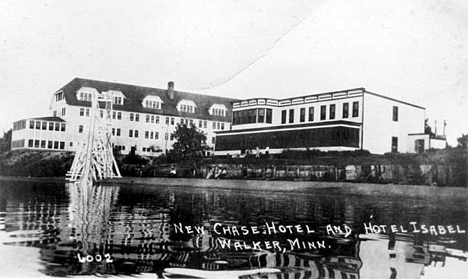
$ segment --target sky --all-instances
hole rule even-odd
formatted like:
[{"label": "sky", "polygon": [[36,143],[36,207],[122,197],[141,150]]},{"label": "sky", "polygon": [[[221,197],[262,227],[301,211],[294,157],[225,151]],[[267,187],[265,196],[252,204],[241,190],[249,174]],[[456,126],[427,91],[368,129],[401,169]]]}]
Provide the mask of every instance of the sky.
[{"label": "sky", "polygon": [[14,121],[30,117],[46,116],[51,114],[48,109],[53,93],[72,79],[77,77],[162,88],[166,88],[168,81],[174,81],[177,90],[237,98],[265,97],[283,98],[360,87],[370,91],[423,106],[430,125],[437,121],[438,133],[442,132],[442,123],[446,119],[448,140],[451,145],[456,145],[456,138],[468,131],[468,1],[432,0],[399,0],[385,1],[365,0],[331,1],[307,0],[235,0],[203,0],[77,1],[61,0],[51,1],[1,0],[0,8],[0,132],[10,129]]}]

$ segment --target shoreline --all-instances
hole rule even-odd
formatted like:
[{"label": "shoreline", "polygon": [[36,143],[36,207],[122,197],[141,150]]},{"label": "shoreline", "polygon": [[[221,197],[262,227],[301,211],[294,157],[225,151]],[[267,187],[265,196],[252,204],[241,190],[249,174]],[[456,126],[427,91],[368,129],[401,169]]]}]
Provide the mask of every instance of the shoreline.
[{"label": "shoreline", "polygon": [[[305,181],[254,180],[240,179],[225,179],[217,180],[213,179],[191,178],[172,178],[158,177],[150,178],[124,177],[117,179],[109,179],[97,182],[98,185],[107,186],[131,185],[140,186],[163,187],[179,187],[232,190],[249,191],[260,191],[283,192],[295,191],[297,193],[308,193],[315,189],[341,189],[345,192],[358,192],[363,194],[374,195],[388,194],[413,196],[426,195],[433,195],[441,198],[446,197],[453,197],[468,198],[468,189],[461,187],[449,187],[418,185],[394,184],[382,184],[343,182]],[[65,177],[22,177],[0,176],[0,181],[17,181],[40,182],[69,183]]]}]

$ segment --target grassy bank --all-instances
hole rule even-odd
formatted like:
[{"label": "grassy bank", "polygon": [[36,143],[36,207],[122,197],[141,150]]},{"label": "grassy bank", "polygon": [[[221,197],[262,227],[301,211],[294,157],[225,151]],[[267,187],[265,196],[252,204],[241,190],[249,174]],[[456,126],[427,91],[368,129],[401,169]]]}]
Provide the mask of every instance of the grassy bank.
[{"label": "grassy bank", "polygon": [[[116,158],[122,175],[139,177],[168,176],[172,165],[178,168],[177,176],[187,176],[204,178],[210,170],[217,167],[227,169],[228,173],[225,178],[236,179],[306,180],[319,181],[348,181],[361,182],[449,186],[466,187],[467,183],[468,160],[466,149],[450,148],[443,150],[433,150],[420,154],[394,154],[376,155],[363,151],[349,152],[287,151],[281,154],[273,156],[262,156],[258,158],[251,156],[243,158],[219,157],[214,157],[188,161],[175,161],[170,158],[146,158],[138,156],[120,155]],[[0,175],[5,176],[36,177],[64,177],[72,163],[74,154],[70,152],[18,150],[0,153]],[[352,180],[349,174],[350,166],[355,173]]]}]

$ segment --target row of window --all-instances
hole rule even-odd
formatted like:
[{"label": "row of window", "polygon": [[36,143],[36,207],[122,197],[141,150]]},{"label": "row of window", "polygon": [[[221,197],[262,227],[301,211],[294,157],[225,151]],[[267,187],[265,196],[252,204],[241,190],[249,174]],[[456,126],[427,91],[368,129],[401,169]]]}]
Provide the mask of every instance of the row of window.
[{"label": "row of window", "polygon": [[51,149],[64,150],[65,148],[65,142],[61,141],[51,141],[41,140],[35,139],[37,140],[29,139],[28,143],[28,147],[31,148],[37,148],[46,149],[44,148]]},{"label": "row of window", "polygon": [[181,104],[180,107],[180,111],[184,112],[193,113],[195,112],[195,107],[193,105]]},{"label": "row of window", "polygon": [[[288,123],[294,123],[294,119],[295,119],[294,115],[295,109],[289,109],[289,118],[288,115],[288,110],[283,110],[282,113],[281,123],[283,124]],[[328,120],[332,120],[336,118],[336,104],[330,104],[328,112]],[[344,119],[350,117],[349,108],[349,103],[342,103],[342,118]],[[351,117],[359,117],[359,102],[352,102],[352,112]],[[327,105],[320,105],[320,120],[327,120]],[[315,107],[308,107],[308,121],[310,122],[315,121]],[[300,108],[299,122],[306,122],[306,108]]]},{"label": "row of window", "polygon": [[66,108],[64,107],[62,108],[61,109],[61,115],[57,115],[57,111],[55,110],[53,111],[53,115],[54,117],[61,116],[65,116],[66,112]]},{"label": "row of window", "polygon": [[26,120],[22,120],[20,121],[14,122],[13,125],[13,131],[25,129],[26,127]]},{"label": "row of window", "polygon": [[226,115],[226,110],[217,108],[213,108],[212,110],[212,114],[217,116],[221,116],[225,117]]},{"label": "row of window", "polygon": [[11,143],[11,148],[19,148],[24,147],[25,141],[26,140],[23,139],[19,140],[13,140]]},{"label": "row of window", "polygon": [[36,120],[38,121],[30,120],[30,123],[29,128],[32,129],[41,130],[58,131],[65,132],[66,130],[66,125],[65,123],[53,122],[46,121],[42,121]]},{"label": "row of window", "polygon": [[145,107],[147,108],[156,109],[160,109],[161,107],[160,102],[152,100],[146,100],[145,103]]},{"label": "row of window", "polygon": [[[154,115],[146,114],[145,119],[146,123],[151,123],[160,124],[160,115]],[[135,122],[140,122],[140,113],[129,113],[129,120]],[[225,124],[221,122],[213,122],[213,129],[224,130],[225,128]],[[112,119],[122,120],[122,112],[118,111],[113,111]],[[80,108],[80,116],[84,116],[89,117],[90,109],[88,108]],[[169,125],[175,125],[175,117],[165,117],[165,124]],[[208,124],[208,120],[198,120],[198,128],[207,128]],[[189,125],[194,123],[194,119],[181,118],[181,124]],[[101,118],[103,117],[103,112],[104,111],[100,110]],[[271,116],[271,111],[270,114]]]},{"label": "row of window", "polygon": [[262,108],[260,109],[250,109],[239,111],[237,111],[233,112],[233,125],[243,124],[258,123],[272,123],[272,109],[266,109]]}]

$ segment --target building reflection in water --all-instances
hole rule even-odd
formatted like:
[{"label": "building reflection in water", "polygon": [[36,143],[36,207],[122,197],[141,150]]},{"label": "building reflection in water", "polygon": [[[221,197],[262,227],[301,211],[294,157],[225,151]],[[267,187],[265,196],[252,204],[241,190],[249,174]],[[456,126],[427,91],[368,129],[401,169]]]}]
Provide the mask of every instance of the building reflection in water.
[{"label": "building reflection in water", "polygon": [[[90,186],[86,188],[68,183],[61,191],[59,187],[53,191],[42,192],[40,187],[33,195],[21,190],[11,193],[2,192],[0,223],[10,235],[10,241],[6,244],[39,247],[45,274],[59,276],[91,274],[110,275],[152,273],[158,276],[172,278],[194,276],[209,278],[225,277],[242,278],[417,278],[431,271],[434,265],[443,270],[449,261],[466,262],[466,253],[447,247],[436,239],[418,235],[358,234],[358,225],[365,221],[361,216],[366,215],[368,209],[359,207],[361,199],[347,198],[340,202],[334,201],[335,196],[296,195],[289,197],[273,193],[266,198],[260,193],[251,193],[242,195],[201,189],[192,192],[162,188],[156,191],[136,187]],[[286,249],[284,253],[272,250],[239,249],[222,247],[219,240],[246,241],[281,240],[281,236],[243,236],[219,235],[213,232],[214,222],[227,226],[255,226],[266,222],[285,224],[303,223],[315,225],[316,233],[311,235],[295,234],[287,237],[308,241],[326,240],[328,249]],[[351,225],[356,233],[345,239],[340,236],[329,236],[324,229],[325,224],[341,224]],[[203,225],[203,234],[174,233],[174,224],[191,225]],[[385,207],[371,212],[383,223],[392,221],[393,215]],[[87,257],[92,257],[93,261],[79,262]],[[450,244],[457,239],[446,239]],[[108,254],[112,262],[105,261]]]}]

